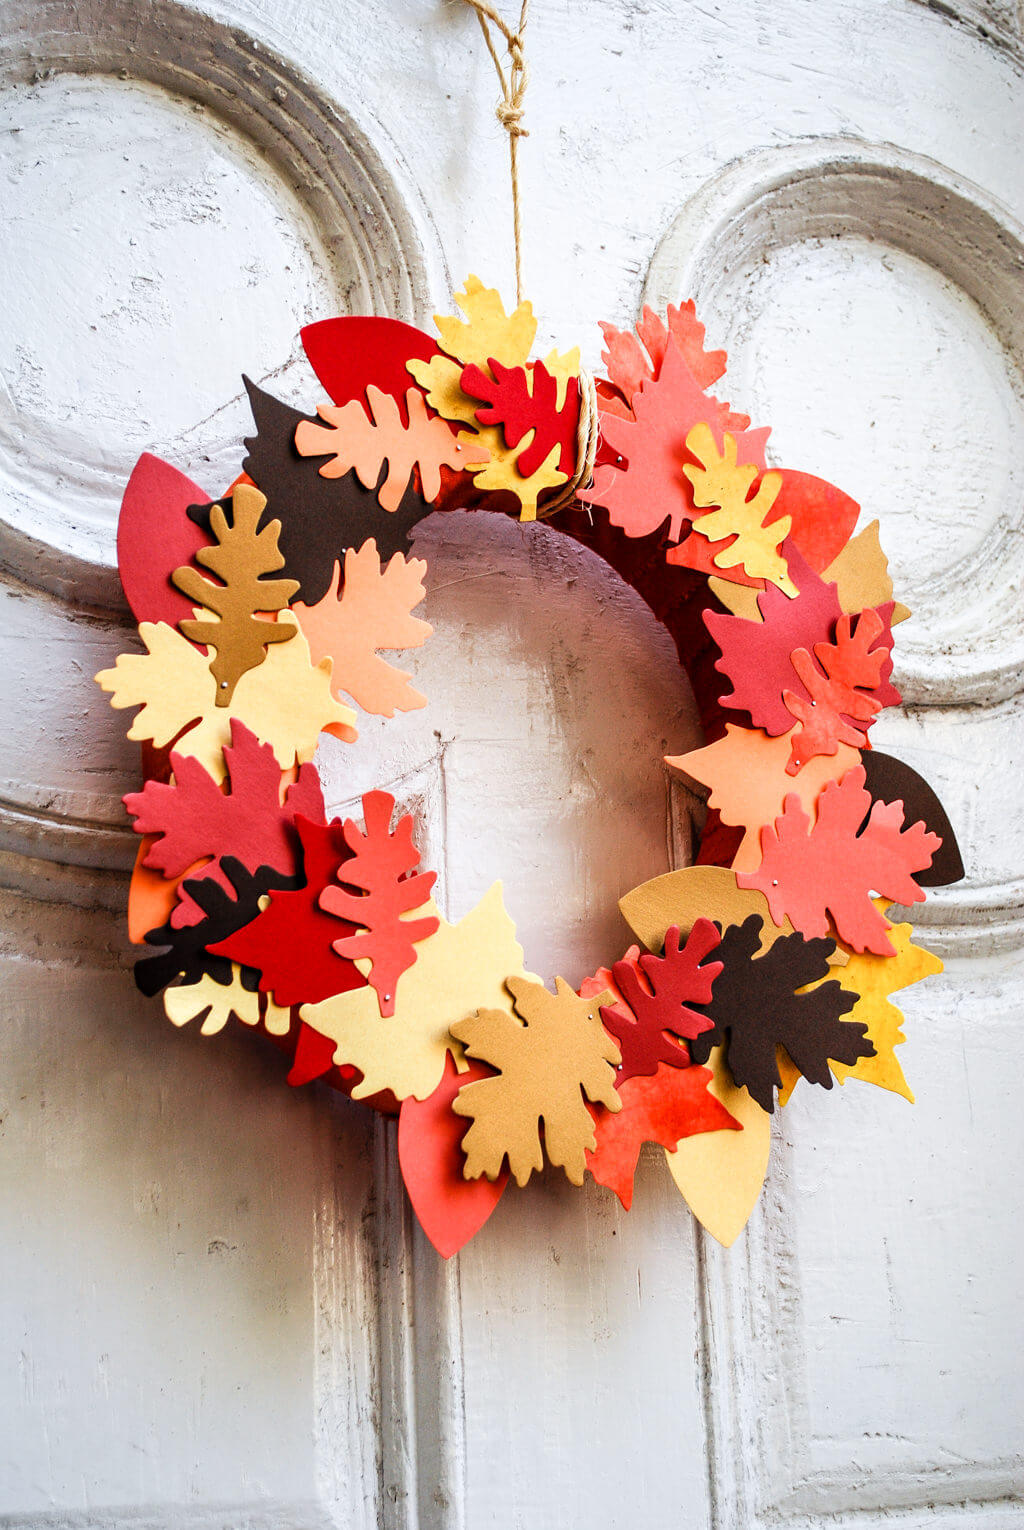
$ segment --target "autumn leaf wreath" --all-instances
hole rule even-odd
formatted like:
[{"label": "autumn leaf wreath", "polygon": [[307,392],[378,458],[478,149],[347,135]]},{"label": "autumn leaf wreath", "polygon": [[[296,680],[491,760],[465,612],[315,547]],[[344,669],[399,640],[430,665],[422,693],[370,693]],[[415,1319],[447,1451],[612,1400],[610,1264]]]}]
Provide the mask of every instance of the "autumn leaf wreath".
[{"label": "autumn leaf wreath", "polygon": [[[530,360],[537,326],[529,301],[507,314],[498,294],[471,276],[456,299],[462,317],[438,317],[439,340],[390,318],[333,318],[303,330],[305,353],[330,400],[307,417],[246,381],[255,425],[238,479],[217,501],[157,457],[143,455],[127,484],[117,533],[120,575],[144,645],[96,677],[116,708],[138,708],[127,737],[143,744],[144,786],[124,798],[141,841],[129,896],[130,938],[151,948],[134,968],[139,988],[162,997],[170,1021],[217,1034],[232,1019],[273,1036],[291,1057],[290,1084],[322,1079],[398,1117],[399,1161],[425,1233],[446,1257],[474,1236],[513,1177],[522,1186],[547,1160],[580,1186],[587,1171],[629,1207],[641,1144],[655,1142],[691,1210],[723,1244],[736,1239],[760,1193],[768,1162],[770,1117],[802,1077],[827,1089],[851,1076],[912,1098],[895,1051],[903,1018],[889,995],[942,967],[886,912],[964,874],[954,836],[935,794],[909,766],[871,749],[867,733],[880,710],[901,700],[892,682],[893,627],[902,619],[874,521],[854,535],[858,506],[813,475],[765,466],[767,433],[710,392],[725,372],[725,353],[707,349],[691,303],[642,316],[634,334],[603,324],[605,376],[589,378],[575,350]],[[413,821],[380,789],[362,797],[363,823],[328,817],[314,756],[322,732],[354,742],[358,711],[389,718],[427,703],[383,653],[423,645],[432,630],[418,615],[427,563],[409,555],[410,533],[434,509],[504,509],[547,521],[595,551],[641,594],[672,635],[700,705],[707,744],[667,763],[708,801],[698,862],[636,887],[619,904],[639,943],[576,989],[557,977],[554,992],[529,974],[498,884],[454,924],[432,901],[435,872],[420,870]]]}]

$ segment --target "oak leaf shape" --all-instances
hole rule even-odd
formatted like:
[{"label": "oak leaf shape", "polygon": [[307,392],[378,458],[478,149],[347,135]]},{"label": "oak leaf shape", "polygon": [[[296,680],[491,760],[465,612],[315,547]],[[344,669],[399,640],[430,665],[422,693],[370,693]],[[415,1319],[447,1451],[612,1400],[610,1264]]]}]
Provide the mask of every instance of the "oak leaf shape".
[{"label": "oak leaf shape", "polygon": [[569,378],[562,405],[558,403],[558,381],[539,360],[524,367],[506,367],[495,358],[490,358],[487,372],[473,363],[466,367],[459,382],[464,393],[485,402],[475,410],[475,418],[480,426],[500,426],[506,448],[513,449],[524,443],[524,450],[515,457],[518,472],[528,478],[543,466],[555,445],[559,447],[558,470],[568,476],[575,471],[579,412],[579,378]]},{"label": "oak leaf shape", "polygon": [[321,891],[334,883],[340,866],[352,855],[339,822],[313,822],[298,814],[294,824],[302,849],[301,885],[291,890],[271,890],[266,904],[249,923],[209,948],[212,955],[226,957],[260,973],[258,988],[284,1007],[317,1002],[349,990],[366,986],[366,979],[351,960],[339,955],[333,947],[342,932],[354,935],[357,929],[320,910]]},{"label": "oak leaf shape", "polygon": [[[252,873],[262,864],[295,875],[299,861],[299,846],[293,826],[296,812],[321,821],[325,812],[318,774],[312,763],[300,766],[296,781],[282,790],[282,772],[271,747],[262,743],[236,718],[231,720],[231,744],[222,751],[231,786],[226,793],[194,757],[171,753],[172,782],[147,781],[141,791],[125,795],[124,801],[138,834],[152,837],[142,864],[161,871],[166,878],[179,877],[199,862],[207,862],[193,872],[192,879],[211,878],[228,887],[220,862],[223,855],[232,855]],[[198,912],[185,894],[171,921],[180,925]]]},{"label": "oak leaf shape", "polygon": [[390,826],[396,800],[388,793],[376,789],[362,796],[365,832],[351,819],[344,821],[343,836],[352,853],[339,868],[338,875],[347,886],[329,885],[320,894],[320,908],[356,926],[356,933],[344,935],[334,942],[337,953],[354,961],[362,957],[369,962],[368,981],[378,995],[382,1017],[394,1016],[397,979],[417,960],[418,944],[438,930],[438,919],[432,912],[413,920],[407,916],[425,907],[436,879],[436,872],[413,872],[422,857],[412,840],[413,820],[411,813],[400,818],[393,831]]},{"label": "oak leaf shape", "polygon": [[[656,379],[660,373],[670,338],[677,347],[697,385],[705,390],[723,376],[726,369],[725,350],[707,351],[704,346],[705,328],[697,319],[693,299],[679,306],[668,304],[667,324],[646,304],[635,327],[636,333],[620,330],[606,321],[600,324],[606,347],[602,354],[608,378],[629,405],[645,382]],[[750,425],[749,417],[735,414],[728,428],[744,430]]]},{"label": "oak leaf shape", "polygon": [[886,957],[895,953],[886,933],[890,925],[872,901],[872,892],[905,906],[925,898],[912,873],[927,868],[942,840],[919,823],[904,828],[903,804],[873,801],[865,786],[865,768],[858,766],[824,787],[817,804],[817,819],[813,825],[795,793],[785,797],[782,814],[761,831],[762,861],[757,872],[737,874],[739,886],[757,888],[767,896],[773,920],[778,924],[785,915],[803,935],[822,937],[829,933],[829,915],[842,941],[860,953],[869,950]]},{"label": "oak leaf shape", "polygon": [[774,1090],[781,1086],[776,1050],[781,1045],[807,1080],[831,1089],[830,1058],[850,1065],[874,1052],[864,1025],[841,1019],[857,1002],[835,979],[819,982],[830,974],[829,958],[835,947],[831,939],[806,940],[798,933],[780,936],[760,956],[762,918],[755,915],[724,930],[719,950],[723,966],[705,1011],[713,1026],[690,1043],[693,1062],[706,1063],[716,1045],[725,1044],[728,1066],[737,1085],[744,1086],[764,1111],[774,1112]]},{"label": "oak leaf shape", "polygon": [[490,454],[478,445],[457,441],[444,419],[428,415],[423,392],[411,386],[406,393],[408,425],[403,423],[396,398],[371,384],[365,389],[371,417],[356,399],[341,406],[318,405],[317,414],[324,423],[319,425],[304,419],[296,426],[295,448],[302,457],[326,458],[318,468],[320,477],[337,479],[354,470],[363,487],[376,490],[380,505],[387,511],[396,512],[412,481],[413,469],[419,467],[421,495],[430,503],[436,500],[441,490],[440,466],[461,470],[471,463],[485,464]]},{"label": "oak leaf shape", "polygon": [[666,935],[663,956],[646,953],[635,964],[627,959],[615,963],[612,971],[617,990],[628,1009],[625,1016],[618,1007],[601,1007],[603,1027],[617,1039],[621,1052],[618,1085],[638,1075],[651,1076],[663,1065],[684,1069],[689,1065],[690,1053],[678,1042],[689,1040],[711,1027],[707,1017],[689,1006],[710,1001],[713,983],[722,966],[717,960],[701,965],[719,943],[719,933],[709,919],[698,919],[681,948],[679,925],[671,926]]},{"label": "oak leaf shape", "polygon": [[682,1140],[706,1132],[742,1129],[739,1123],[708,1089],[713,1077],[711,1069],[695,1066],[680,1069],[661,1062],[653,1075],[634,1076],[617,1086],[623,1107],[617,1115],[599,1107],[592,1110],[595,1125],[596,1149],[586,1152],[586,1164],[595,1181],[613,1190],[627,1212],[631,1207],[640,1150],[644,1142],[655,1142],[673,1154]]},{"label": "oak leaf shape", "polygon": [[507,980],[518,1020],[505,1010],[483,1009],[451,1026],[452,1035],[465,1044],[467,1054],[495,1069],[496,1076],[467,1084],[452,1103],[454,1113],[473,1120],[463,1140],[466,1178],[497,1178],[507,1156],[509,1168],[521,1187],[543,1164],[545,1152],[550,1164],[563,1167],[572,1184],[583,1184],[587,1150],[597,1146],[593,1120],[584,1100],[618,1113],[622,1103],[615,1086],[619,1050],[603,1028],[598,1013],[601,996],[581,999],[563,979],[557,978],[554,996],[542,984],[511,975]]},{"label": "oak leaf shape", "polygon": [[[515,937],[515,928],[502,903],[501,886],[495,882],[478,905],[454,926],[442,918],[432,904],[428,911],[440,920],[437,932],[419,944],[416,962],[397,979],[394,1016],[381,1017],[376,994],[367,986],[301,1007],[301,1018],[317,1032],[335,1041],[334,1062],[354,1066],[364,1075],[351,1092],[356,1100],[389,1089],[399,1101],[411,1096],[424,1101],[441,1083],[449,1050],[459,1065],[463,1062],[462,1048],[448,1028],[482,1006],[512,1010],[512,1000],[504,984],[507,974],[522,974],[523,952]],[[360,958],[357,965],[366,972],[369,964]]]},{"label": "oak leaf shape", "polygon": [[119,655],[114,667],[96,674],[96,682],[110,694],[114,709],[141,707],[126,736],[163,747],[173,742],[179,755],[194,756],[217,782],[225,778],[224,748],[230,745],[232,717],[243,723],[261,742],[270,745],[282,770],[312,759],[322,730],[332,726],[353,740],[356,714],[331,695],[332,667],[328,659],[313,668],[305,636],[296,628],[291,641],[272,647],[259,671],[246,671],[236,686],[229,711],[216,705],[216,685],[205,656],[178,631],[164,624],[141,623],[138,631],[147,653]]},{"label": "oak leaf shape", "polygon": [[693,528],[714,544],[731,537],[735,538],[713,556],[716,567],[727,568],[741,565],[748,577],[764,579],[794,597],[798,591],[789,575],[785,558],[778,549],[791,530],[791,516],[781,516],[769,525],[765,523],[781,487],[783,477],[776,471],[764,471],[752,498],[749,493],[759,472],[755,464],[737,462],[737,439],[727,431],[720,450],[710,427],[702,421],[687,434],[686,447],[700,465],[686,464],[683,470],[692,487],[694,505],[709,512],[693,521]]},{"label": "oak leaf shape", "polygon": [[206,608],[212,615],[179,622],[183,636],[214,651],[209,667],[216,683],[216,706],[227,707],[240,676],[265,662],[268,645],[288,641],[295,633],[295,621],[266,621],[255,613],[282,611],[299,587],[294,579],[270,579],[266,576],[282,568],[285,561],[278,548],[280,521],[272,520],[259,529],[267,500],[257,489],[240,483],[231,495],[232,518],[229,524],[224,504],[214,503],[210,508],[209,526],[216,545],[196,549],[194,561],[211,571],[221,583],[215,584],[190,565],[181,566],[171,575],[173,584],[188,598]]},{"label": "oak leaf shape", "polygon": [[410,614],[425,596],[423,581],[427,562],[395,553],[383,568],[372,538],[358,550],[351,548],[344,553],[344,576],[341,564],[336,561],[331,585],[321,601],[311,606],[297,600],[291,609],[308,641],[314,665],[328,656],[333,661],[332,686],[335,696],[348,695],[366,712],[391,718],[396,710],[409,711],[426,706],[426,698],[409,685],[410,676],[380,657],[376,650],[420,647],[433,630],[429,623]]},{"label": "oak leaf shape", "polygon": [[244,985],[242,967],[232,962],[229,980],[223,984],[206,972],[195,981],[166,988],[163,996],[165,1013],[175,1026],[181,1027],[196,1019],[201,1019],[200,1033],[204,1035],[216,1034],[222,1031],[232,1016],[250,1027],[255,1027],[262,1021],[268,1034],[280,1036],[287,1035],[290,1028],[290,1011]]},{"label": "oak leaf shape", "polygon": [[800,725],[793,737],[788,773],[794,776],[813,756],[834,754],[841,742],[858,748],[866,743],[868,729],[891,696],[897,702],[902,699],[890,684],[883,692],[885,665],[891,654],[891,647],[874,646],[885,631],[885,624],[876,609],[866,609],[856,619],[845,613],[837,622],[834,642],[815,642],[812,655],[804,648],[793,651],[791,663],[809,698],[785,689],[782,700]]}]

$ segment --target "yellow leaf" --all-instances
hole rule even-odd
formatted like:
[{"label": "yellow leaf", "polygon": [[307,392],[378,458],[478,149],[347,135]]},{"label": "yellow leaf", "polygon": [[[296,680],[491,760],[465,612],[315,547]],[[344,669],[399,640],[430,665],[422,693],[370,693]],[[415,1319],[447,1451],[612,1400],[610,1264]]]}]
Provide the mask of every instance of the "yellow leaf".
[{"label": "yellow leaf", "polygon": [[[462,364],[442,355],[436,355],[429,362],[417,359],[407,362],[407,369],[426,393],[427,402],[445,419],[475,425],[475,412],[481,402],[469,398],[461,389]],[[480,442],[485,448],[490,446],[491,436],[482,430],[473,439]],[[500,429],[491,426],[491,435],[501,438]]]},{"label": "yellow leaf", "polygon": [[[399,1100],[412,1096],[422,1101],[434,1092],[443,1075],[449,1049],[461,1067],[463,1047],[449,1034],[449,1027],[483,1006],[512,1014],[512,999],[505,985],[506,976],[523,974],[523,952],[515,937],[515,928],[502,903],[501,883],[495,883],[476,907],[454,926],[441,918],[432,902],[416,913],[430,912],[441,920],[435,934],[416,944],[417,961],[397,979],[394,1016],[382,1018],[374,989],[365,986],[301,1007],[301,1018],[336,1044],[335,1063],[355,1066],[364,1076],[352,1091],[353,1098],[365,1098],[383,1090],[391,1090]],[[364,974],[368,963],[356,962]]]},{"label": "yellow leaf", "polygon": [[559,412],[564,408],[569,380],[578,379],[580,374],[580,350],[577,346],[565,353],[559,353],[555,347],[543,360],[543,364],[548,372],[556,381],[557,388],[556,399],[556,407]]},{"label": "yellow leaf", "polygon": [[[518,469],[518,459],[532,444],[535,432],[529,430],[514,450],[506,446],[503,433],[498,427],[488,427],[479,433],[488,448],[490,459],[482,469],[471,467],[476,488],[494,492],[503,490],[514,494],[521,503],[521,520],[526,521],[536,520],[538,496],[545,488],[558,486],[567,482],[567,475],[556,467],[561,451],[560,443],[555,444],[539,468],[525,478]],[[458,439],[468,443],[478,438],[461,431]]]},{"label": "yellow leaf", "polygon": [[695,1216],[717,1241],[727,1247],[733,1243],[745,1225],[760,1195],[767,1168],[770,1145],[770,1118],[743,1087],[736,1086],[725,1062],[721,1046],[711,1050],[707,1065],[714,1075],[708,1089],[743,1128],[703,1133],[683,1139],[674,1151],[666,1151],[666,1162],[676,1184]]},{"label": "yellow leaf", "polygon": [[228,984],[219,983],[206,972],[196,982],[169,987],[164,992],[163,998],[166,1015],[173,1024],[180,1027],[204,1015],[200,1029],[203,1035],[212,1035],[221,1031],[233,1013],[242,1023],[255,1027],[259,1021],[259,993],[245,988],[241,982],[241,967],[236,963],[231,963],[231,975]]},{"label": "yellow leaf", "polygon": [[[943,963],[936,955],[912,943],[912,927],[909,922],[891,926],[888,936],[895,948],[896,956],[884,957],[869,953],[850,952],[848,964],[836,973],[844,988],[861,996],[846,1019],[867,1024],[867,1035],[876,1048],[876,1056],[860,1058],[853,1067],[833,1062],[832,1069],[841,1084],[850,1076],[900,1094],[912,1102],[914,1098],[894,1052],[894,1047],[904,1041],[902,1012],[889,1001],[889,995],[943,969]],[[888,906],[885,900],[873,900],[882,913]]]},{"label": "yellow leaf", "polygon": [[791,530],[791,517],[784,515],[767,527],[764,522],[781,489],[782,475],[777,472],[765,472],[753,498],[746,497],[759,472],[753,464],[737,464],[737,439],[726,431],[723,436],[723,450],[719,453],[711,428],[704,422],[693,427],[686,439],[686,447],[702,466],[684,465],[683,471],[692,484],[695,507],[717,507],[693,522],[693,529],[715,543],[735,535],[735,541],[718,551],[713,559],[717,567],[728,568],[741,564],[748,577],[766,579],[794,598],[798,593],[788,574],[786,560],[777,549]]},{"label": "yellow leaf", "polygon": [[492,357],[508,367],[526,362],[529,357],[537,327],[530,301],[524,301],[509,316],[496,289],[487,289],[476,276],[470,275],[466,280],[463,292],[455,294],[455,302],[466,316],[466,324],[455,317],[435,316],[441,348],[464,365],[475,363],[484,368]]},{"label": "yellow leaf", "polygon": [[230,721],[235,717],[272,748],[282,770],[311,759],[323,728],[337,726],[354,739],[355,712],[335,700],[331,693],[332,662],[327,659],[314,669],[305,636],[298,629],[290,640],[272,647],[262,665],[243,674],[236,686],[230,708],[216,707],[216,684],[205,657],[172,626],[143,622],[138,631],[148,651],[146,655],[121,655],[113,668],[99,673],[95,681],[110,694],[114,708],[142,707],[127,734],[133,740],[151,740],[160,747],[192,723],[175,745],[177,752],[196,757],[215,780],[224,780],[223,748],[231,742]]}]

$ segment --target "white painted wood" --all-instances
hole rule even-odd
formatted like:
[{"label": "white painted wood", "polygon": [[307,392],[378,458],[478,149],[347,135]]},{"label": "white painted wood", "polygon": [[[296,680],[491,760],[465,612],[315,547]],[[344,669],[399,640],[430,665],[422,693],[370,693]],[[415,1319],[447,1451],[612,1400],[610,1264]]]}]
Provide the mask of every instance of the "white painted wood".
[{"label": "white painted wood", "polygon": [[[937,786],[961,835],[968,881],[931,897],[921,927],[950,970],[909,997],[906,1064],[919,1104],[865,1089],[799,1092],[781,1121],[765,1200],[730,1253],[701,1237],[653,1154],[628,1217],[594,1185],[579,1193],[552,1176],[505,1200],[469,1250],[445,1266],[415,1228],[399,1189],[393,1128],[319,1089],[289,1093],[278,1054],[245,1036],[176,1034],[132,988],[121,916],[133,847],[117,799],[135,781],[135,755],[89,678],[128,638],[112,565],[118,487],[138,450],[151,446],[215,489],[235,473],[245,418],[236,375],[244,368],[296,401],[317,396],[295,341],[300,324],[330,311],[388,311],[423,322],[449,306],[448,274],[474,270],[512,290],[505,147],[493,116],[494,76],[469,13],[422,0],[209,0],[203,5],[7,0],[0,4],[0,445],[0,707],[0,1004],[0,1525],[19,1526],[367,1527],[450,1530],[553,1526],[912,1526],[930,1530],[1006,1530],[1020,1525],[1021,1315],[1016,1290],[1024,835],[1019,812],[1024,346],[1022,31],[1012,0],[670,5],[560,0],[534,5],[523,177],[527,280],[545,343],[576,343],[597,364],[600,316],[631,323],[641,302],[697,297],[713,343],[731,347],[730,398],[773,426],[777,459],[833,478],[875,515],[915,618],[899,630],[907,705],[877,736]],[[407,660],[432,706],[321,752],[331,802],[341,808],[382,780],[419,813],[449,916],[455,918],[501,875],[533,968],[577,979],[624,944],[616,896],[687,853],[686,802],[669,792],[659,757],[696,739],[690,694],[663,630],[591,557],[549,531],[461,515],[422,526],[435,637]]]}]

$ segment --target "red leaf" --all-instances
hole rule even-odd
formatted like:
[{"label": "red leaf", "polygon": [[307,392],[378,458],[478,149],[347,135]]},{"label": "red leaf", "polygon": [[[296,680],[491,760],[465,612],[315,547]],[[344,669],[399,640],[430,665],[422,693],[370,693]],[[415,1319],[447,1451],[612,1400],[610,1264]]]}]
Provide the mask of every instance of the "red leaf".
[{"label": "red leaf", "polygon": [[471,1121],[455,1115],[450,1105],[464,1084],[492,1076],[491,1070],[481,1063],[472,1063],[466,1072],[459,1073],[451,1053],[447,1054],[444,1077],[435,1092],[422,1102],[408,1096],[402,1103],[398,1129],[399,1162],[410,1200],[426,1236],[444,1259],[459,1251],[485,1223],[505,1190],[510,1174],[505,1167],[494,1182],[483,1176],[473,1180],[465,1179],[462,1142]]},{"label": "red leaf", "polygon": [[739,886],[759,889],[767,897],[773,921],[780,925],[786,916],[805,937],[823,937],[829,934],[828,914],[842,940],[858,952],[869,950],[883,956],[896,954],[885,932],[891,926],[872,901],[872,893],[905,906],[925,898],[911,874],[928,867],[942,840],[919,823],[905,829],[903,804],[873,801],[865,786],[865,768],[858,766],[824,788],[817,802],[817,818],[813,828],[796,793],[787,794],[782,815],[761,830],[762,864],[756,873],[737,873]]},{"label": "red leaf", "polygon": [[[815,755],[834,755],[840,742],[859,748],[867,743],[867,731],[886,702],[882,695],[884,666],[891,657],[890,648],[876,646],[885,635],[885,624],[877,611],[869,608],[858,615],[855,630],[852,615],[842,615],[837,623],[834,643],[820,642],[814,644],[814,658],[804,647],[792,652],[791,664],[809,699],[786,689],[782,700],[801,725],[794,735],[787,772],[793,776]],[[899,701],[899,694],[889,685],[886,689]]]},{"label": "red leaf", "polygon": [[641,1146],[646,1141],[656,1142],[672,1152],[687,1137],[710,1131],[743,1128],[707,1088],[713,1077],[712,1070],[695,1065],[682,1070],[662,1064],[654,1075],[629,1078],[620,1089],[623,1108],[617,1115],[601,1107],[589,1107],[594,1118],[597,1147],[586,1154],[587,1166],[597,1182],[613,1190],[627,1212],[631,1208],[635,1174]]},{"label": "red leaf", "polygon": [[189,505],[210,503],[210,496],[181,472],[147,452],[138,459],[124,491],[117,529],[117,554],[121,584],[137,621],[164,622],[175,627],[180,620],[192,618],[194,604],[170,583],[170,576],[176,568],[192,562],[196,551],[209,544],[209,538],[186,514]]},{"label": "red leaf", "polygon": [[688,433],[696,423],[707,422],[720,450],[727,430],[736,436],[739,459],[763,469],[767,430],[747,431],[748,417],[733,415],[728,406],[709,397],[698,384],[674,341],[668,341],[659,377],[646,381],[633,401],[633,414],[626,417],[601,409],[601,429],[605,446],[619,460],[607,462],[595,471],[593,487],[579,495],[580,499],[607,508],[612,525],[621,527],[628,536],[637,537],[656,531],[668,517],[670,538],[677,542],[694,509],[691,486],[683,474],[684,463],[691,461],[685,444]]},{"label": "red leaf", "polygon": [[720,698],[722,706],[748,712],[754,725],[777,737],[793,728],[793,715],[782,694],[788,689],[809,702],[810,698],[791,662],[794,649],[811,649],[816,642],[828,642],[841,612],[836,585],[822,581],[787,541],[788,571],[800,594],[792,598],[773,585],[756,597],[762,622],[705,610],[704,623],[723,654],[714,666],[732,682],[733,690]]},{"label": "red leaf", "polygon": [[[319,1079],[334,1083],[326,1077],[334,1070],[335,1041],[323,1035],[301,1020],[291,1067],[286,1080],[294,1088]],[[342,1087],[346,1093],[353,1080],[360,1077],[359,1070],[349,1065],[342,1065],[337,1068],[337,1083],[333,1087]]]},{"label": "red leaf", "polygon": [[[143,863],[170,878],[179,877],[199,860],[209,862],[193,874],[193,879],[207,877],[230,889],[219,862],[224,854],[236,857],[252,874],[265,865],[293,876],[297,867],[300,849],[293,827],[297,812],[316,822],[324,822],[324,803],[315,765],[301,765],[296,782],[288,787],[281,802],[282,773],[271,746],[262,744],[238,719],[231,718],[231,743],[223,752],[230,780],[230,792],[223,791],[195,757],[171,754],[174,784],[148,781],[141,791],[127,794],[123,800],[139,834],[156,836]],[[185,892],[170,921],[176,927],[195,922],[199,911]]]},{"label": "red leaf", "polygon": [[679,1069],[689,1066],[689,1052],[671,1037],[692,1039],[713,1025],[707,1017],[689,1008],[688,1003],[707,1004],[711,998],[713,980],[721,970],[720,962],[699,965],[719,943],[721,936],[709,919],[697,919],[684,947],[680,948],[678,925],[667,930],[663,958],[649,953],[639,957],[639,968],[627,959],[616,963],[612,970],[616,986],[631,1013],[625,1014],[616,1007],[602,1007],[601,1014],[605,1029],[617,1039],[623,1058],[616,1085],[638,1075],[653,1075],[662,1063]]},{"label": "red leaf", "polygon": [[[340,931],[336,918],[321,911],[319,901],[323,889],[333,882],[341,864],[351,856],[340,823],[316,824],[298,814],[294,823],[303,849],[303,869],[306,885],[299,889],[270,892],[270,905],[247,925],[209,950],[261,971],[260,991],[273,993],[277,1003],[283,1006],[313,1003],[366,984],[354,962],[339,955],[333,947]],[[355,927],[348,924],[347,931],[354,934]]]},{"label": "red leaf", "polygon": [[366,389],[371,384],[398,400],[400,413],[404,411],[407,390],[416,385],[407,368],[408,361],[417,359],[429,362],[439,351],[434,341],[422,331],[401,321],[377,317],[337,317],[307,325],[300,332],[300,338],[310,364],[335,405],[343,405],[355,399],[366,409]]},{"label": "red leaf", "polygon": [[563,408],[557,408],[557,381],[540,360],[525,366],[510,367],[491,357],[488,362],[493,377],[473,363],[463,370],[460,386],[469,397],[486,400],[485,406],[475,410],[476,420],[483,426],[501,426],[507,448],[514,450],[530,430],[535,432],[534,439],[516,461],[517,472],[528,478],[540,469],[555,446],[561,446],[557,467],[569,476],[575,471],[579,417],[579,387],[577,378],[568,378]]},{"label": "red leaf", "polygon": [[[723,375],[726,369],[726,354],[724,350],[710,352],[704,349],[705,327],[697,321],[693,299],[677,307],[670,304],[667,309],[667,326],[649,305],[644,307],[641,319],[636,323],[636,336],[603,321],[600,325],[607,349],[601,353],[609,379],[619,391],[628,405],[645,382],[659,377],[670,336],[700,388],[707,389]],[[749,426],[749,419],[736,415],[739,429]]]},{"label": "red leaf", "polygon": [[369,959],[371,966],[369,982],[377,992],[382,1016],[393,1016],[396,981],[416,960],[415,942],[426,938],[439,928],[439,921],[433,914],[412,921],[399,917],[425,905],[437,876],[434,872],[410,874],[422,859],[412,840],[413,816],[404,815],[391,833],[390,825],[396,799],[384,791],[372,791],[363,796],[365,833],[350,819],[344,823],[344,838],[353,855],[344,864],[341,881],[362,891],[355,894],[335,885],[326,886],[320,896],[320,907],[329,914],[345,919],[358,931],[335,941],[335,950],[343,957]]}]

